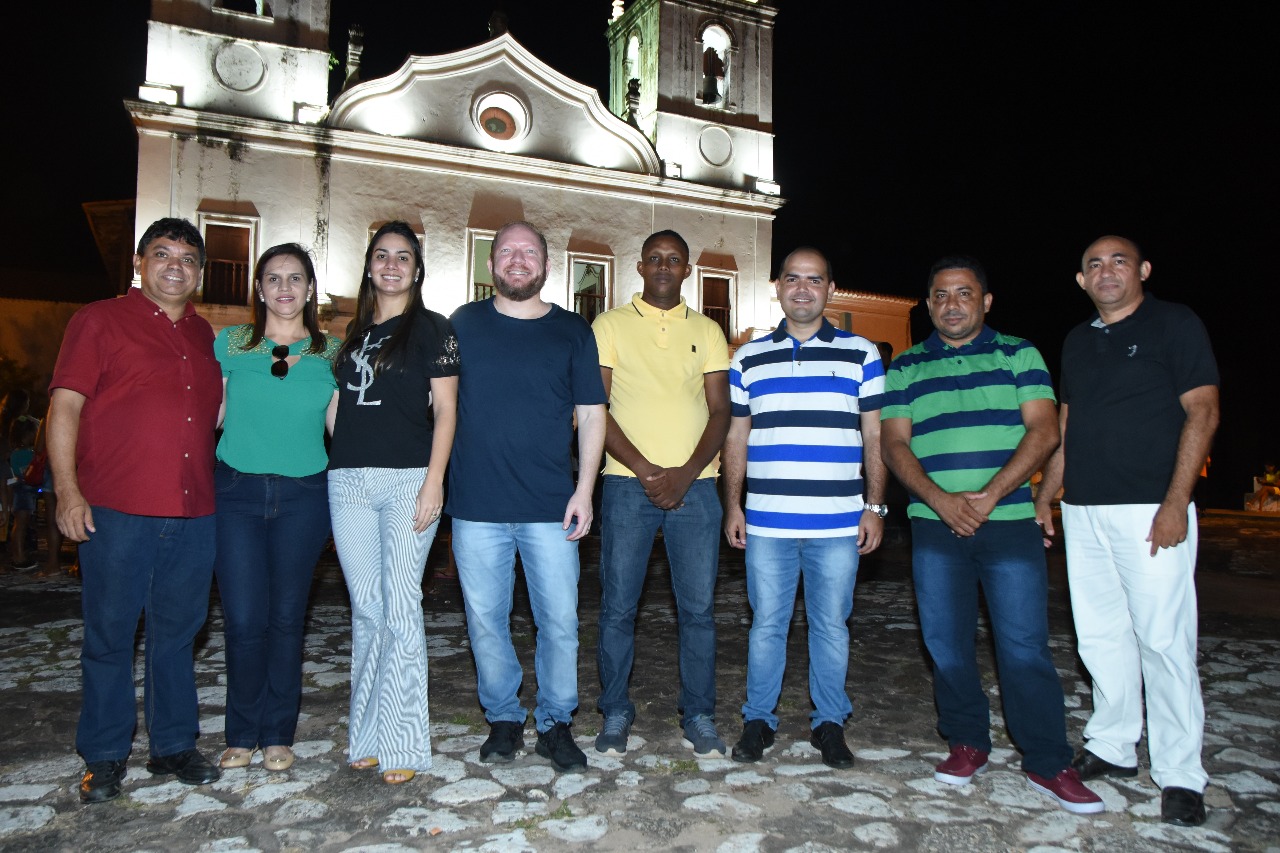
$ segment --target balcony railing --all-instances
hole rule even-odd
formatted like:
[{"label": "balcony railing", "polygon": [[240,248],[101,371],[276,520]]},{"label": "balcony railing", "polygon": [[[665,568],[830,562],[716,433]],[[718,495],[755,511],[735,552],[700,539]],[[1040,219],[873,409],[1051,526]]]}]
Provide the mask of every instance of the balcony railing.
[{"label": "balcony railing", "polygon": [[250,270],[248,262],[242,262],[210,259],[207,263],[204,279],[202,301],[207,304],[234,305],[240,306],[248,304]]},{"label": "balcony railing", "polygon": [[701,312],[719,325],[725,335],[726,339],[731,340],[730,327],[731,315],[731,309],[728,307],[714,306],[708,306],[704,305]]},{"label": "balcony railing", "polygon": [[583,316],[590,325],[597,316],[604,311],[604,298],[603,294],[584,292],[575,293],[574,304],[575,312]]}]

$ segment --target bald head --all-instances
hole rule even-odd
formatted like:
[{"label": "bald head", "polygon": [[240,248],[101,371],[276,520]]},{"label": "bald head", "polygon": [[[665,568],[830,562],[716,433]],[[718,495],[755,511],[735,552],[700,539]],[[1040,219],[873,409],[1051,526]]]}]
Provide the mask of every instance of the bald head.
[{"label": "bald head", "polygon": [[1122,246],[1125,253],[1132,257],[1134,265],[1141,265],[1145,259],[1141,250],[1137,243],[1129,238],[1113,235],[1105,235],[1097,239],[1087,248],[1082,256],[1082,271],[1086,269],[1091,259],[1100,259],[1102,250],[1114,249],[1116,245]]},{"label": "bald head", "polygon": [[795,249],[785,257],[779,266],[779,273],[780,277],[787,268],[790,262],[797,256],[804,255],[815,257],[820,260],[825,269],[826,279],[832,281],[832,271],[830,262],[822,252],[815,248],[807,246],[802,246]]}]

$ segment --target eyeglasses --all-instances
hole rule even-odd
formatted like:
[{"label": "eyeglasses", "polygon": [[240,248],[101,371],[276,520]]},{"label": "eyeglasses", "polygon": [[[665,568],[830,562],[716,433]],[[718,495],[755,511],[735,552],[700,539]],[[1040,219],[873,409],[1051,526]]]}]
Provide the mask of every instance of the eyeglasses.
[{"label": "eyeglasses", "polygon": [[271,366],[271,374],[276,377],[282,380],[288,375],[289,369],[289,364],[286,360],[289,354],[289,345],[277,345],[272,349],[271,354],[275,360]]}]

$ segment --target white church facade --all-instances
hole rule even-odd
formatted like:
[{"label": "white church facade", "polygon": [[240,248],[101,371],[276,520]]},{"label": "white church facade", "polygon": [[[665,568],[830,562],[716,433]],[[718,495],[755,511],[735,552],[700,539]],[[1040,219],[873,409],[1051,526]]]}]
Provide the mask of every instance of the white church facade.
[{"label": "white church facade", "polygon": [[127,106],[140,138],[135,231],[162,216],[184,216],[199,224],[210,250],[200,308],[218,325],[237,321],[246,311],[251,264],[266,247],[293,240],[313,248],[322,293],[328,293],[340,319],[354,296],[369,235],[386,220],[405,219],[418,231],[426,252],[428,306],[445,313],[490,291],[484,264],[492,234],[506,221],[525,218],[546,232],[553,267],[543,297],[588,316],[626,302],[641,284],[633,269],[644,236],[671,227],[688,239],[695,273],[684,284],[687,301],[721,323],[731,341],[776,324],[779,314],[770,281],[772,222],[782,202],[773,169],[772,5],[748,0],[636,0],[600,5],[610,13],[611,86],[607,108],[595,91],[549,68],[505,31],[474,47],[439,56],[412,56],[388,77],[348,84],[330,104],[328,97],[329,0],[242,4],[232,0],[153,0],[145,84]]}]

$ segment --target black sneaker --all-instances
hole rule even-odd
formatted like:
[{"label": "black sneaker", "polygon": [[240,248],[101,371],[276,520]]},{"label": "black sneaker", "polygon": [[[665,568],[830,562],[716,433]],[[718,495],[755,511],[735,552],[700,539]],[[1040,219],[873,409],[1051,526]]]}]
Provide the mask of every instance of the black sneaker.
[{"label": "black sneaker", "polygon": [[576,744],[570,732],[568,724],[560,722],[555,724],[545,732],[538,734],[536,749],[537,754],[550,760],[557,769],[562,771],[583,770],[587,765],[586,756]]},{"label": "black sneaker", "polygon": [[509,763],[514,759],[515,753],[523,744],[523,723],[507,721],[499,721],[490,724],[491,731],[489,736],[479,749],[479,760],[483,763]]},{"label": "black sneaker", "polygon": [[811,744],[820,750],[824,764],[835,769],[845,769],[853,766],[854,757],[846,745],[843,728],[840,724],[829,721],[823,723],[813,730],[811,737]]},{"label": "black sneaker", "polygon": [[114,799],[120,795],[122,787],[122,781],[126,774],[126,762],[122,760],[108,760],[88,763],[79,788],[80,801],[87,804],[104,802]]},{"label": "black sneaker", "polygon": [[760,760],[765,752],[773,746],[775,731],[762,720],[750,720],[745,723],[742,736],[732,750],[732,760],[743,763],[752,763]]}]

